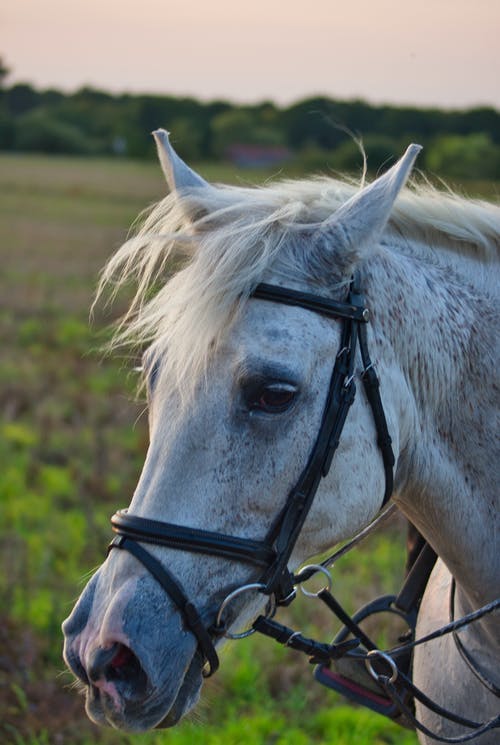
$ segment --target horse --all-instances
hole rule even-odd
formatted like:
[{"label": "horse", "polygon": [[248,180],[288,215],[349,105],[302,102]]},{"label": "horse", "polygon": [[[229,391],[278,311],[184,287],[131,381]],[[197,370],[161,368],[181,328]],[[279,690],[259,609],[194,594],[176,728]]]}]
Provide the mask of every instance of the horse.
[{"label": "horse", "polygon": [[[150,445],[130,507],[111,518],[116,535],[105,561],[91,578],[63,626],[65,663],[86,689],[86,712],[94,722],[129,731],[173,726],[197,703],[204,678],[217,670],[219,646],[255,620],[270,628],[275,607],[289,603],[304,576],[303,564],[369,524],[390,497],[438,555],[418,611],[417,638],[450,624],[450,603],[454,620],[492,604],[475,622],[414,648],[412,681],[436,706],[415,702],[421,744],[434,736],[458,742],[468,721],[467,737],[482,745],[493,744],[497,727],[500,641],[495,602],[499,595],[498,470],[498,266],[500,211],[495,205],[407,182],[420,148],[412,144],[397,163],[368,185],[328,176],[271,182],[259,187],[209,184],[177,155],[164,129],[153,134],[169,192],[105,266],[97,293],[135,283],[136,291],[114,337],[113,345],[134,344],[143,350],[142,373],[148,400]],[[491,723],[471,732],[470,720]],[[379,674],[387,690],[393,676]],[[454,722],[442,714],[444,710],[456,713]]]}]

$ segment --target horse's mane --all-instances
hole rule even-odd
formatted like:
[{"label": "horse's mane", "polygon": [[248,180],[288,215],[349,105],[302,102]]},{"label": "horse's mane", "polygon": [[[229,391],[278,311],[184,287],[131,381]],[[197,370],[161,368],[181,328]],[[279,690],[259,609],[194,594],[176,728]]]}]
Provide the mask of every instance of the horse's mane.
[{"label": "horse's mane", "polygon": [[[170,386],[177,388],[186,400],[207,369],[208,360],[255,286],[272,265],[291,278],[307,275],[307,242],[303,238],[305,231],[320,231],[339,207],[360,189],[350,181],[321,177],[307,180],[285,181],[258,187],[216,185],[169,195],[147,214],[140,228],[109,261],[102,274],[98,294],[110,283],[117,289],[134,282],[136,291],[127,313],[119,324],[113,342],[114,346],[133,343],[143,347],[149,344],[148,362],[162,358],[161,370]],[[497,260],[500,247],[500,209],[489,202],[466,199],[451,192],[441,192],[427,184],[413,184],[402,191],[395,204],[384,237],[413,240],[450,251],[483,264]]]}]

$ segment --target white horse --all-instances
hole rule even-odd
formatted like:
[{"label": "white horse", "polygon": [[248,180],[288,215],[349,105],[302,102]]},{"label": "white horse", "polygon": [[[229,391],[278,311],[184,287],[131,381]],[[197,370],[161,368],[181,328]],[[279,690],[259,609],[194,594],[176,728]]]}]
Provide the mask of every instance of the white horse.
[{"label": "white horse", "polygon": [[[154,134],[170,193],[150,214],[140,231],[117,252],[103,273],[102,284],[138,282],[137,292],[115,342],[146,345],[143,364],[149,400],[150,448],[129,512],[115,517],[119,550],[113,550],[89,582],[64,626],[66,663],[87,688],[87,714],[96,722],[134,731],[175,724],[198,700],[205,661],[216,667],[216,616],[222,600],[234,590],[254,583],[261,592],[237,591],[217,621],[235,631],[264,610],[271,594],[282,600],[293,571],[305,561],[368,524],[380,509],[391,470],[376,444],[380,430],[364,391],[359,391],[346,419],[332,465],[305,511],[290,505],[322,430],[333,365],[355,341],[350,324],[364,325],[366,340],[378,373],[381,397],[394,454],[394,500],[440,556],[418,614],[418,637],[449,622],[450,581],[455,577],[455,619],[495,599],[499,594],[497,373],[499,208],[435,192],[431,188],[403,189],[419,149],[413,145],[391,170],[363,189],[327,177],[252,188],[209,185],[176,156],[163,129]],[[474,663],[466,664],[451,634],[414,650],[413,682],[437,704],[479,723],[498,714],[498,698],[478,678],[476,673],[500,686],[500,633],[497,613],[490,613],[460,632],[460,639]],[[371,317],[343,320],[299,302],[291,305],[254,292],[261,283],[326,299],[349,316],[361,291]],[[417,703],[417,719],[443,737],[462,734],[464,729]],[[360,355],[351,353],[349,382],[362,372]],[[498,742],[498,729],[475,738],[482,745]],[[164,531],[164,539],[151,546],[151,535]],[[281,556],[280,580],[270,578]],[[352,290],[351,277],[357,276],[360,288]]]}]

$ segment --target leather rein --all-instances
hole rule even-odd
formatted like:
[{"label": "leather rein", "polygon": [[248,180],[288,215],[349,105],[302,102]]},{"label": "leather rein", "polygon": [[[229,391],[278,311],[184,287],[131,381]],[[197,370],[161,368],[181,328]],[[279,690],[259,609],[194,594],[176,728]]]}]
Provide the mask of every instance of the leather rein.
[{"label": "leather rein", "polygon": [[[361,644],[372,651],[377,649],[326,588],[315,594],[349,627],[355,639],[343,640],[337,644],[324,644],[308,639],[272,620],[276,606],[287,606],[296,596],[296,587],[318,572],[327,573],[328,559],[321,565],[310,565],[296,575],[288,569],[288,563],[312,504],[321,479],[328,474],[350,408],[355,398],[355,360],[358,343],[363,367],[361,378],[372,413],[385,474],[385,489],[382,506],[390,499],[393,489],[393,469],[395,461],[385,415],[379,391],[379,381],[369,355],[366,329],[370,314],[360,288],[359,274],[355,274],[351,281],[346,301],[342,302],[280,286],[261,283],[254,289],[253,298],[300,307],[340,321],[342,325],[339,349],[336,355],[320,427],[306,465],[264,540],[254,540],[135,516],[121,509],[111,517],[112,530],[117,534],[107,548],[127,550],[152,574],[178,608],[186,625],[196,638],[199,650],[206,664],[203,675],[208,678],[219,668],[219,661],[214,642],[220,637],[239,638],[258,631],[309,655],[312,662],[328,664],[333,660],[350,654]],[[141,544],[148,544],[211,555],[256,565],[263,570],[258,582],[235,588],[223,601],[213,622],[207,623],[174,575]],[[224,615],[229,604],[242,593],[256,590],[269,597],[266,615],[258,617],[249,631],[238,634],[230,633]],[[390,676],[381,673],[378,683],[397,703],[401,712],[406,705],[400,698],[400,691],[392,692],[394,673],[391,666]],[[500,716],[495,723],[487,723],[487,729],[500,725]],[[463,742],[463,740],[435,738],[451,742]]]}]

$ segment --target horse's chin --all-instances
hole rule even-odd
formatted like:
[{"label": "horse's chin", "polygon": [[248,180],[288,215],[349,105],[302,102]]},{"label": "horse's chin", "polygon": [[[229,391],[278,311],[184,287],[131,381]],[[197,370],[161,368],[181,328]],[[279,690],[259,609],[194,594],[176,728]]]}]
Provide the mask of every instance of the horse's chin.
[{"label": "horse's chin", "polygon": [[200,654],[197,652],[194,657],[172,706],[162,720],[155,725],[155,728],[161,729],[171,727],[178,723],[182,718],[186,714],[196,705],[199,699],[203,681],[202,671],[204,662]]},{"label": "horse's chin", "polygon": [[118,695],[116,689],[103,690],[92,685],[86,687],[86,711],[89,718],[95,723],[101,726],[108,726],[123,731],[133,733],[143,732],[156,728],[169,728],[178,723],[195,705],[199,698],[203,680],[202,673],[202,659],[196,653],[173,700],[168,688],[161,690],[157,689],[149,690],[143,698],[134,697],[133,699]]}]

